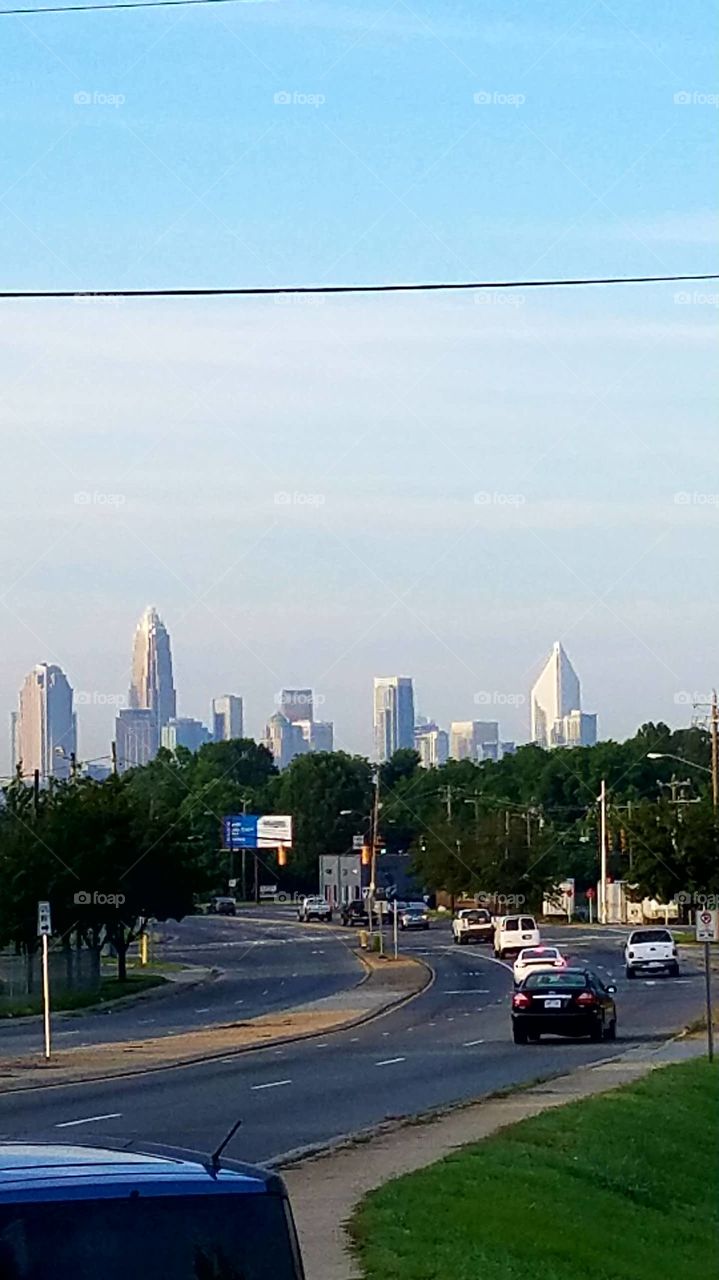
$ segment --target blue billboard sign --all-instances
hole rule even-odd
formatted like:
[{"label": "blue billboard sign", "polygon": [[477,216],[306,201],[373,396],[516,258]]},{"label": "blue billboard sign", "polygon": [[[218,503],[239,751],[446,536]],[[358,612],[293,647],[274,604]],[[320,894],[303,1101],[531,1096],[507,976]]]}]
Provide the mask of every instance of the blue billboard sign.
[{"label": "blue billboard sign", "polygon": [[231,850],[292,847],[292,819],[290,815],[257,815],[244,813],[227,815],[223,819],[223,839],[224,847]]}]

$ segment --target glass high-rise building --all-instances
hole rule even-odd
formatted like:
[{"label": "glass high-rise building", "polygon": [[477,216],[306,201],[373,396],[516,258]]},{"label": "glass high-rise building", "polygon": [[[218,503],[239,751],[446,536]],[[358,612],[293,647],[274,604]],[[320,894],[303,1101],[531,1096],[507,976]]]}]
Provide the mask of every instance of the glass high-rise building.
[{"label": "glass high-rise building", "polygon": [[61,668],[54,664],[40,663],[27,675],[20,692],[19,707],[14,726],[14,749],[16,756],[15,764],[21,762],[23,775],[32,775],[36,769],[42,780],[70,777],[71,756],[76,753],[76,719],[73,709],[73,690]]},{"label": "glass high-rise building", "polygon": [[224,695],[213,699],[212,704],[212,729],[214,742],[243,738],[243,698],[235,695]]},{"label": "glass high-rise building", "polygon": [[597,737],[597,717],[581,712],[581,691],[579,679],[561,644],[556,641],[541,673],[531,692],[531,740],[544,748],[568,746],[594,745]]},{"label": "glass high-rise building", "polygon": [[128,699],[128,710],[152,711],[154,724],[154,737],[153,756],[160,744],[162,728],[176,716],[176,695],[173,678],[172,658],[169,634],[155,607],[147,607],[136,628],[133,647],[131,680]]},{"label": "glass high-rise building", "polygon": [[389,759],[395,751],[401,748],[414,749],[414,736],[415,722],[413,684],[411,677],[399,676],[375,677],[374,682],[374,701],[373,706],[374,718],[374,748],[375,758],[380,762]]}]

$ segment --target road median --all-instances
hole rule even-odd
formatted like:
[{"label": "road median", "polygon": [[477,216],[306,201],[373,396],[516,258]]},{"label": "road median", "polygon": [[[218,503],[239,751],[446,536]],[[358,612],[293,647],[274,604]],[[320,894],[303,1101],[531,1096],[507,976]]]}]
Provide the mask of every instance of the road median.
[{"label": "road median", "polygon": [[207,1029],[122,1042],[57,1050],[48,1062],[39,1056],[25,1054],[0,1058],[0,1093],[105,1079],[211,1061],[287,1042],[298,1041],[361,1024],[395,1008],[423,991],[433,981],[433,971],[421,961],[405,958],[395,961],[359,954],[368,976],[357,988],[284,1011],[259,1016],[253,1019],[216,1025]]}]

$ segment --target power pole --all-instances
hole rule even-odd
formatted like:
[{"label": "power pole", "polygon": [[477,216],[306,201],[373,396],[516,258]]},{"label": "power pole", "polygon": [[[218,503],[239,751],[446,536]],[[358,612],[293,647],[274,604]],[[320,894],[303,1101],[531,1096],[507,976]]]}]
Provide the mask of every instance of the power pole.
[{"label": "power pole", "polygon": [[116,742],[112,740],[111,745],[112,775],[117,776],[118,770],[117,751]]},{"label": "power pole", "polygon": [[33,771],[33,805],[35,818],[37,819],[39,807],[40,785],[40,772],[38,768]]},{"label": "power pole", "polygon": [[716,811],[719,807],[719,709],[716,690],[713,690],[711,705],[711,761],[713,806]]},{"label": "power pole", "polygon": [[606,925],[608,912],[607,907],[607,804],[606,781],[602,779],[599,799],[600,811],[600,892],[600,913],[599,918],[601,924]]},{"label": "power pole", "polygon": [[440,788],[440,795],[442,795],[446,806],[446,814],[448,823],[451,823],[452,819],[452,787],[450,783],[445,786]]}]

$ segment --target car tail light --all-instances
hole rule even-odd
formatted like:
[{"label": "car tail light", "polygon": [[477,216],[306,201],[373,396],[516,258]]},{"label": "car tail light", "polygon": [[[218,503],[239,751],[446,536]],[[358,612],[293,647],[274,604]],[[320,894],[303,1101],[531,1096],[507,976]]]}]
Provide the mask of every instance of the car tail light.
[{"label": "car tail light", "polygon": [[532,997],[521,991],[514,994],[512,1001],[513,1008],[525,1008],[531,1005]]},{"label": "car tail light", "polygon": [[576,1003],[584,1007],[590,1006],[596,1004],[596,998],[593,993],[586,991],[580,994],[576,999]]}]

